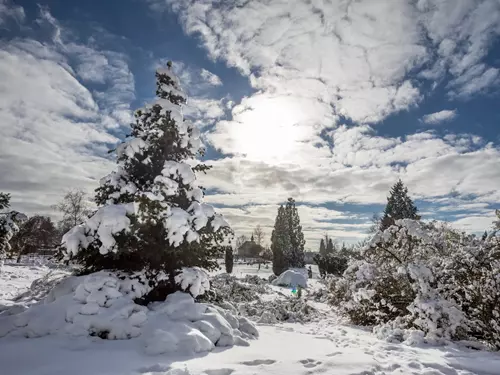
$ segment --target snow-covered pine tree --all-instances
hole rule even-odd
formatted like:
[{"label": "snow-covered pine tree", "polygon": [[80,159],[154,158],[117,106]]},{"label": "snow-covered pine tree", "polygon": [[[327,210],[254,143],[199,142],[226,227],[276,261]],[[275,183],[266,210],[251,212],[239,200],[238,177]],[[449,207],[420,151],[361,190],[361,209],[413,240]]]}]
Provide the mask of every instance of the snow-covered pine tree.
[{"label": "snow-covered pine tree", "polygon": [[187,99],[169,62],[166,69],[158,69],[156,73],[156,102],[136,111],[131,133],[125,141],[116,148],[118,168],[101,180],[101,186],[96,189],[95,201],[99,208],[86,222],[71,229],[63,238],[63,250],[83,267],[82,273],[89,273],[105,269],[128,271],[145,271],[152,278],[164,271],[168,276],[170,283],[174,284],[175,275],[184,267],[198,266],[210,270],[218,267],[215,259],[224,253],[223,241],[231,231],[228,224],[221,215],[217,214],[212,206],[203,203],[203,189],[196,184],[196,172],[210,169],[202,163],[191,167],[197,155],[203,153],[199,130],[183,118],[182,108]]},{"label": "snow-covered pine tree", "polygon": [[[6,257],[11,248],[9,242],[14,234],[19,231],[18,225],[23,222],[28,218],[23,214],[16,211],[11,211],[9,212],[0,213],[0,272],[2,268]],[[5,193],[0,193],[0,210],[8,209],[10,205],[10,195]]]},{"label": "snow-covered pine tree", "polygon": [[384,230],[393,225],[396,220],[407,219],[419,220],[420,216],[417,214],[418,210],[409,196],[407,188],[400,179],[391,189],[390,194],[387,200],[387,204],[385,208],[383,217],[380,222],[380,230]]},{"label": "snow-covered pine tree", "polygon": [[278,210],[277,217],[276,217],[274,229],[271,236],[271,248],[273,256],[273,273],[278,276],[283,272],[288,269],[288,265],[287,260],[285,256],[286,251],[290,248],[290,237],[288,231],[288,224],[285,211],[285,208],[281,205]]},{"label": "snow-covered pine tree", "polygon": [[286,262],[289,268],[302,268],[305,266],[304,253],[305,240],[302,231],[302,225],[301,227],[298,211],[295,205],[295,200],[289,197],[285,207],[285,215],[287,219],[288,233],[290,240],[290,246],[285,253]]}]

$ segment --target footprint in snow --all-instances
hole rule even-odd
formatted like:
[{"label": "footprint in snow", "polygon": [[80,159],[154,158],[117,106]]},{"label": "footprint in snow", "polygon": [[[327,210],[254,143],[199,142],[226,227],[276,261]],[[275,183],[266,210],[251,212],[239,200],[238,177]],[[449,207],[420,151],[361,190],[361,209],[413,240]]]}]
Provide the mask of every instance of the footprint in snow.
[{"label": "footprint in snow", "polygon": [[270,365],[276,362],[275,360],[269,359],[254,359],[256,360],[240,362],[242,363],[241,364],[249,366],[268,365]]},{"label": "footprint in snow", "polygon": [[230,375],[233,371],[234,373],[234,369],[228,368],[220,368],[222,369],[218,369],[204,370],[205,374],[210,375]]},{"label": "footprint in snow", "polygon": [[313,359],[307,358],[309,359],[305,359],[298,361],[306,368],[312,368],[322,364],[322,362],[318,361],[317,361]]},{"label": "footprint in snow", "polygon": [[326,355],[327,357],[331,357],[342,354],[342,352],[338,351],[336,352],[334,352]]},{"label": "footprint in snow", "polygon": [[171,368],[168,366],[157,363],[157,364],[151,366],[147,366],[139,368],[137,371],[138,372],[142,374],[158,372],[165,372],[169,370]]}]

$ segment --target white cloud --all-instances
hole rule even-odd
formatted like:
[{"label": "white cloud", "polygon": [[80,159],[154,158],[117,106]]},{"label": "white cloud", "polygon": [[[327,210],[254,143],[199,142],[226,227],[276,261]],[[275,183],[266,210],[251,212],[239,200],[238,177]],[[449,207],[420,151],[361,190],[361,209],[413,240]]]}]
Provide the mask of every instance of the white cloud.
[{"label": "white cloud", "polygon": [[450,121],[456,118],[457,116],[457,110],[455,109],[453,110],[444,110],[437,112],[429,114],[423,116],[422,120],[425,124],[436,125],[441,123]]},{"label": "white cloud", "polygon": [[14,5],[11,1],[7,0],[0,0],[0,29],[5,27],[5,25],[9,19],[13,19],[15,21],[19,24],[23,22],[25,18],[25,14],[23,6]]},{"label": "white cloud", "polygon": [[[32,39],[15,39],[0,45],[0,148],[2,152],[0,163],[0,191],[12,192],[12,203],[15,208],[30,213],[51,214],[50,205],[56,203],[67,189],[78,187],[90,191],[97,186],[98,180],[112,168],[112,162],[104,157],[110,145],[119,140],[109,133],[109,128],[124,124],[130,120],[129,107],[130,101],[134,99],[133,77],[127,65],[125,56],[111,51],[104,51],[69,41],[65,29],[60,28],[57,22],[46,9],[42,7],[39,23],[49,22],[49,28],[60,31],[52,33],[53,43],[41,43]],[[88,70],[93,61],[106,61],[103,77],[99,72]],[[90,91],[81,82],[101,83],[101,91]]]},{"label": "white cloud", "polygon": [[[449,134],[442,138],[431,132],[422,132],[404,137],[377,137],[376,123],[395,113],[411,109],[422,101],[424,82],[429,79],[434,89],[443,82],[449,96],[464,99],[489,90],[498,84],[496,68],[488,65],[485,59],[492,41],[500,35],[498,1],[458,2],[451,0],[427,1],[368,1],[344,2],[296,1],[291,7],[288,1],[255,1],[239,3],[208,1],[157,0],[154,5],[166,4],[177,13],[186,33],[199,37],[211,58],[224,61],[246,75],[256,92],[232,107],[232,119],[219,121],[207,137],[216,149],[234,156],[210,162],[215,168],[203,179],[207,186],[218,190],[207,198],[214,202],[224,204],[271,204],[290,196],[305,202],[318,203],[333,201],[384,204],[389,187],[400,177],[410,185],[410,189],[418,198],[431,199],[457,189],[463,194],[474,194],[486,202],[495,199],[500,177],[492,163],[500,157],[500,151],[473,134]],[[428,123],[449,120],[458,113],[454,110],[427,115],[423,120]],[[359,126],[341,126],[343,115]]]},{"label": "white cloud", "polygon": [[225,106],[223,100],[217,100],[208,98],[196,97],[192,97],[188,99],[188,103],[184,108],[184,113],[186,117],[193,119],[196,125],[201,129],[209,125],[214,123],[214,121],[221,117],[225,115]]},{"label": "white cloud", "polygon": [[201,73],[200,74],[203,79],[211,85],[214,86],[221,86],[222,84],[222,82],[220,78],[215,74],[205,69],[201,69]]},{"label": "white cloud", "polygon": [[[330,209],[301,204],[296,204],[299,214],[306,241],[306,250],[318,251],[319,246],[319,242],[326,232],[338,241],[343,241],[350,242],[359,240],[365,237],[370,224],[364,223],[346,223],[345,220],[358,218],[355,215]],[[264,232],[264,243],[269,244],[278,208],[277,204],[262,204],[260,205],[250,205],[243,207],[222,207],[220,210],[229,221],[237,236],[244,234],[249,238],[253,229],[259,224]]]}]

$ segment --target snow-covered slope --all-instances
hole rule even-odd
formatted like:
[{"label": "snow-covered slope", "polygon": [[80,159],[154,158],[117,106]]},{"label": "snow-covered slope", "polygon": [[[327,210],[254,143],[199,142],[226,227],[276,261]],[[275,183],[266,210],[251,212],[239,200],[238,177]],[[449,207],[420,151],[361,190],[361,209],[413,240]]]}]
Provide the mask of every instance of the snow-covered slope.
[{"label": "snow-covered slope", "polygon": [[[259,339],[250,341],[250,346],[242,346],[218,348],[209,353],[189,353],[180,351],[157,355],[138,350],[141,340],[103,340],[97,337],[53,335],[32,339],[21,337],[0,337],[0,374],[5,375],[105,375],[189,375],[221,375],[286,374],[384,375],[400,374],[417,375],[500,375],[500,354],[468,349],[454,345],[446,346],[410,346],[385,342],[378,339],[369,331],[343,324],[330,307],[323,302],[310,299],[308,303],[322,314],[321,318],[299,323],[258,324]],[[260,298],[264,303],[292,298],[290,289],[264,285]],[[321,285],[317,280],[309,280],[309,289],[304,291],[304,299],[310,298]],[[0,288],[5,283],[4,276],[0,276]]]}]

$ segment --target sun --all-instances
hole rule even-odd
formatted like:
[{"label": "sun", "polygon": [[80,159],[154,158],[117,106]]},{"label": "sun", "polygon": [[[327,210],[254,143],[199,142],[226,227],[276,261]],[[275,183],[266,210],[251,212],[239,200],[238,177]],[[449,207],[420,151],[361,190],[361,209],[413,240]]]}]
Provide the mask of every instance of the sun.
[{"label": "sun", "polygon": [[307,128],[302,124],[306,119],[306,114],[302,112],[300,106],[288,97],[253,97],[250,104],[240,106],[233,113],[235,123],[231,127],[231,131],[238,153],[243,154],[247,158],[252,160],[270,162],[280,162],[290,157],[307,134]]}]

